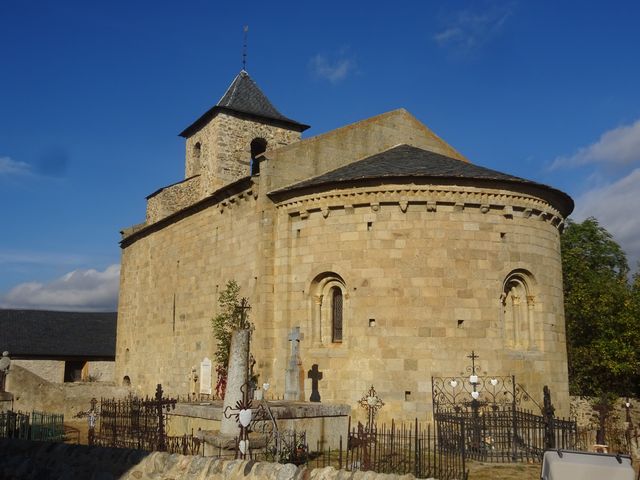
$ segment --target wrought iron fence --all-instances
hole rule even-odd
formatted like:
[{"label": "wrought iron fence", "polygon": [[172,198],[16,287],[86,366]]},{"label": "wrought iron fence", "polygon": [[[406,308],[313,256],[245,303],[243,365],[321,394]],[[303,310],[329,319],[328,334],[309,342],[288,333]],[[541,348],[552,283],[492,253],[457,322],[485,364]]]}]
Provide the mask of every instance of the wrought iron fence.
[{"label": "wrought iron fence", "polygon": [[58,414],[34,411],[30,414],[21,412],[6,411],[0,413],[0,437],[44,441],[60,442],[64,441],[64,415]]},{"label": "wrought iron fence", "polygon": [[[422,424],[415,420],[413,424],[397,424],[392,420],[390,425],[377,425],[372,429],[366,428],[361,424],[350,432],[345,458],[344,468],[348,470],[370,470],[381,473],[412,474],[419,478],[435,477],[443,480],[467,478],[464,454],[459,448],[447,448],[435,434],[430,424]],[[459,423],[452,422],[448,425],[441,424],[440,428],[450,430],[449,439],[460,438]]]},{"label": "wrought iron fence", "polygon": [[[448,448],[463,449],[465,458],[488,462],[522,462],[541,461],[545,449],[552,448],[575,449],[579,443],[576,421],[555,418],[548,388],[544,389],[544,406],[540,406],[516,380],[514,376],[498,377],[477,376],[474,369],[468,379],[464,377],[432,377],[434,417],[437,426],[443,424],[448,426],[456,422],[460,423],[459,438],[448,438],[446,430],[438,434],[447,437],[442,439],[442,443]],[[522,405],[532,406],[537,410],[525,409]],[[533,413],[540,410],[541,414]]]},{"label": "wrought iron fence", "polygon": [[29,439],[29,422],[30,418],[29,415],[21,412],[7,411],[0,413],[0,437],[5,438],[10,438]]},{"label": "wrought iron fence", "polygon": [[[102,398],[96,415],[99,419],[97,431],[89,432],[90,443],[97,446],[127,448],[149,451],[154,451],[158,450],[189,455],[197,455],[202,453],[203,446],[201,440],[192,435],[174,436],[167,435],[163,428],[166,423],[166,414],[165,405],[175,405],[175,400],[162,398],[162,391],[160,387],[155,399],[130,396],[123,399],[108,399]],[[91,409],[96,409],[94,404]]]},{"label": "wrought iron fence", "polygon": [[60,442],[64,441],[64,414],[59,414],[34,411],[31,414],[31,428],[30,439],[33,440]]},{"label": "wrought iron fence", "polygon": [[[330,465],[339,470],[354,471],[374,471],[380,473],[412,474],[419,478],[427,478],[434,477],[443,480],[465,480],[468,476],[465,466],[465,460],[460,449],[451,449],[439,444],[432,424],[421,424],[416,420],[412,423],[399,424],[392,420],[390,424],[374,425],[370,428],[361,424],[349,429],[346,441],[340,435],[338,448],[321,448],[319,444],[314,448],[307,444],[305,433],[296,431],[266,432],[265,445],[251,450],[245,457],[254,460],[275,461],[300,465],[306,465],[310,468],[323,468]],[[452,422],[447,428],[452,432],[446,438],[460,438],[460,422]],[[235,458],[238,454],[220,449],[213,455],[222,458]]]}]

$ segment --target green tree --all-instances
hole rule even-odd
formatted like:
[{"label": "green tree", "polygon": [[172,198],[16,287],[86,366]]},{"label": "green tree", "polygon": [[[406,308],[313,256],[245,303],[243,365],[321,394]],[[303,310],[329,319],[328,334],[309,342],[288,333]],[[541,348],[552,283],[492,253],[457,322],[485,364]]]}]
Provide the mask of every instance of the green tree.
[{"label": "green tree", "polygon": [[629,269],[625,253],[606,230],[600,226],[595,218],[589,218],[581,223],[570,222],[562,236],[562,255],[570,389],[572,394],[605,398],[609,394],[626,395],[637,392],[640,368],[640,347],[637,308],[634,312],[633,290],[628,282]]},{"label": "green tree", "polygon": [[216,364],[217,381],[216,384],[216,395],[223,398],[226,387],[231,342],[231,338],[234,331],[240,329],[251,328],[251,324],[248,319],[248,310],[250,307],[248,302],[245,298],[239,299],[240,287],[234,279],[227,282],[224,290],[220,293],[218,298],[219,312],[212,320],[212,327],[217,347],[214,357]]}]

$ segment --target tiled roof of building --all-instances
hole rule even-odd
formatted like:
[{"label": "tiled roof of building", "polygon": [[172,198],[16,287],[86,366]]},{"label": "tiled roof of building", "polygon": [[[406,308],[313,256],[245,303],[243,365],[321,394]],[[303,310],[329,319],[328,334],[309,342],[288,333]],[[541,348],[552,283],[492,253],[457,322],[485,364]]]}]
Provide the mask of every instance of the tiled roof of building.
[{"label": "tiled roof of building", "polygon": [[219,102],[183,131],[179,135],[186,138],[196,131],[207,122],[219,111],[229,110],[276,121],[287,125],[297,130],[302,131],[306,130],[310,126],[302,124],[283,115],[276,109],[246,71],[242,70],[235,78]]},{"label": "tiled roof of building", "polygon": [[570,212],[573,208],[573,202],[570,197],[563,192],[542,184],[486,168],[409,145],[399,145],[383,152],[376,154],[323,174],[270,193],[277,195],[283,193],[306,188],[338,183],[388,178],[415,177],[447,179],[455,179],[498,181],[516,184],[527,185],[552,192],[566,201]]},{"label": "tiled roof of building", "polygon": [[11,357],[58,357],[115,358],[117,312],[61,312],[55,311],[0,309],[0,351],[9,351]]}]

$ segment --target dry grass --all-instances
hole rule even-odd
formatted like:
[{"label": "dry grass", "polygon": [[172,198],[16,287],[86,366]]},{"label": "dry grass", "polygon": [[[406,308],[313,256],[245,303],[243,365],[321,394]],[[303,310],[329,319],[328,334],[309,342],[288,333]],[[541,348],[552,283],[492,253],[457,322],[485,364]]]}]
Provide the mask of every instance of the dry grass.
[{"label": "dry grass", "polygon": [[467,461],[467,467],[469,470],[469,480],[540,480],[541,464],[523,464],[519,463],[509,464],[484,463],[478,462]]}]

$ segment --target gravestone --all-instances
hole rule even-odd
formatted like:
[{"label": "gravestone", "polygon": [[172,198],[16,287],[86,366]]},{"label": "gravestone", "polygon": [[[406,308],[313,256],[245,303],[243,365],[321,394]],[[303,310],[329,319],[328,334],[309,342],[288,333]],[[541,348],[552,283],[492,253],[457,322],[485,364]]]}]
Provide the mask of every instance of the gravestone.
[{"label": "gravestone", "polygon": [[209,358],[205,357],[202,361],[200,365],[200,393],[210,395],[212,392],[212,363]]},{"label": "gravestone", "polygon": [[319,371],[318,364],[313,364],[312,369],[308,371],[308,376],[312,381],[312,390],[310,398],[310,402],[320,402],[321,400],[318,387],[318,383],[323,377],[323,373]]},{"label": "gravestone", "polygon": [[[245,384],[247,380],[249,353],[249,343],[250,331],[247,329],[235,330],[232,335],[229,358],[229,362],[227,382],[223,405],[223,411],[228,408],[234,409],[238,403],[243,401],[243,397],[242,388],[246,388]],[[221,423],[220,431],[221,435],[238,436],[239,426],[235,417],[227,418],[223,416]]]},{"label": "gravestone", "polygon": [[284,400],[298,401],[303,400],[302,381],[303,372],[302,369],[302,363],[299,354],[299,342],[303,339],[303,335],[300,331],[300,327],[295,327],[290,333],[288,338],[291,343],[291,350],[288,367],[286,371],[285,384],[285,393]]}]

